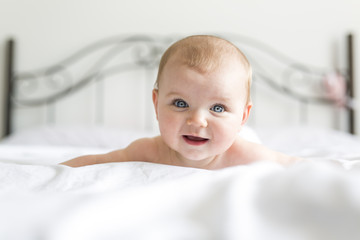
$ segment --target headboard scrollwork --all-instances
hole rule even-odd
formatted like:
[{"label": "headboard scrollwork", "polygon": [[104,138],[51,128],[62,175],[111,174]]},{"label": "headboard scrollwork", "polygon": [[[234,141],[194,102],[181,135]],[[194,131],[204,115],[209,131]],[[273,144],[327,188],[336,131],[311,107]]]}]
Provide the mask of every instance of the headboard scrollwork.
[{"label": "headboard scrollwork", "polygon": [[[152,37],[137,35],[135,36],[123,36],[106,39],[86,47],[67,58],[51,66],[32,71],[16,71],[14,66],[15,48],[15,40],[9,40],[7,44],[6,76],[7,80],[6,93],[5,135],[9,135],[12,131],[12,121],[13,107],[22,106],[32,107],[42,105],[50,105],[81,89],[91,83],[102,81],[110,76],[131,70],[141,69],[156,70],[162,54],[169,45],[180,37],[176,36],[164,37]],[[264,83],[274,90],[304,104],[314,103],[319,104],[334,104],[334,100],[329,97],[324,84],[324,79],[332,70],[315,68],[300,64],[268,46],[253,39],[237,35],[220,35],[235,44],[248,56],[253,68],[253,81]],[[350,122],[349,131],[354,134],[354,113],[350,103],[353,96],[353,74],[352,35],[348,36],[348,65],[346,69],[337,69],[337,74],[345,80],[347,99],[343,105],[349,109]],[[258,59],[267,59],[266,63]]]}]

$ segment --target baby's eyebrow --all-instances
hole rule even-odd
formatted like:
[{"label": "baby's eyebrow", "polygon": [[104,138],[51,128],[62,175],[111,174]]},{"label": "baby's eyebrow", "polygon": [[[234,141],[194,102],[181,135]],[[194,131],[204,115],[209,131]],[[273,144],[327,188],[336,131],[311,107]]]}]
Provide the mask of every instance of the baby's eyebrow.
[{"label": "baby's eyebrow", "polygon": [[171,92],[166,95],[167,97],[176,96],[181,96],[182,94],[178,92],[172,91],[174,92]]},{"label": "baby's eyebrow", "polygon": [[213,100],[217,102],[221,103],[223,102],[228,103],[233,101],[230,97],[224,96],[220,96],[222,97],[214,97]]},{"label": "baby's eyebrow", "polygon": [[[231,97],[223,96],[215,96],[209,100],[213,101],[211,102],[218,103],[231,103],[233,101]],[[184,94],[180,92],[172,91],[173,92],[169,92],[166,96],[167,97],[178,96],[183,97],[187,97],[185,96],[184,95]]]}]

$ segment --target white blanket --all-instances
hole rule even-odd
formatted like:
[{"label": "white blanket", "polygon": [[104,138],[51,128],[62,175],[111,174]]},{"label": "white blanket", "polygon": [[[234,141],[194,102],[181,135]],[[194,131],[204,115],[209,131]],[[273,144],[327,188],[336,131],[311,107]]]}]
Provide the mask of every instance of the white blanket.
[{"label": "white blanket", "polygon": [[260,239],[345,239],[357,239],[360,234],[360,194],[358,190],[360,182],[360,161],[353,161],[347,171],[341,164],[325,161],[299,163],[289,168],[272,163],[263,162],[246,166],[239,166],[217,171],[211,171],[138,162],[106,164],[73,169],[63,166],[26,165],[6,163],[0,163],[0,239],[94,239]]},{"label": "white blanket", "polygon": [[[264,161],[249,165],[235,167],[214,171],[138,162],[104,164],[75,168],[57,165],[60,162],[81,154],[102,152],[109,149],[91,149],[60,146],[44,146],[0,145],[0,239],[38,240],[83,239],[91,240],[114,239],[195,239],[232,239],[261,240],[265,239],[304,240],[360,239],[360,152],[358,140],[342,139],[343,145],[339,144],[331,148],[318,142],[307,146],[293,145],[293,149],[287,148],[290,153],[311,159],[286,168],[278,164]],[[278,148],[284,147],[284,143],[279,143]]]}]

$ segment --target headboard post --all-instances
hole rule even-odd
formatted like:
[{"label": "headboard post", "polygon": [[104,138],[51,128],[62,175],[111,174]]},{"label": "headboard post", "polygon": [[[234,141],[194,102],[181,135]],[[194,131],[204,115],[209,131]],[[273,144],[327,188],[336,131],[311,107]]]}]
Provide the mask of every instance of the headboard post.
[{"label": "headboard post", "polygon": [[13,39],[9,39],[6,43],[6,47],[5,74],[5,82],[4,91],[5,101],[4,112],[5,112],[3,120],[4,124],[4,131],[3,135],[8,136],[11,132],[12,113],[11,108],[12,110],[12,89],[13,91],[12,83],[14,75],[14,59],[15,43]]},{"label": "headboard post", "polygon": [[[347,65],[348,71],[348,95],[351,101],[354,99],[354,61],[353,50],[354,52],[353,43],[353,36],[354,35],[350,34],[347,37],[347,54],[348,62],[347,60],[348,67]],[[355,112],[353,107],[349,107],[349,131],[351,134],[355,134]]]}]

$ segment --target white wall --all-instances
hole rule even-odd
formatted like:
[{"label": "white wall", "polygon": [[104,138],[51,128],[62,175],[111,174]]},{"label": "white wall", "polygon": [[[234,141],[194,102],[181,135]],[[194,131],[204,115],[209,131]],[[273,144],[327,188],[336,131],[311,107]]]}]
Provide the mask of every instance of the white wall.
[{"label": "white wall", "polygon": [[[162,0],[128,0],[29,0],[25,1],[15,0],[0,0],[0,49],[1,63],[3,63],[4,43],[8,37],[16,37],[18,43],[17,68],[23,70],[42,67],[50,63],[61,59],[86,44],[91,43],[99,39],[124,33],[137,33],[166,34],[170,33],[189,34],[209,32],[238,33],[261,40],[291,56],[301,62],[317,66],[330,67],[333,63],[331,50],[335,43],[341,43],[349,31],[354,32],[356,39],[356,65],[360,70],[360,38],[358,34],[360,30],[360,2],[356,0],[301,0],[296,1],[280,0],[269,1],[265,0],[180,0],[176,1]],[[357,84],[357,95],[360,96],[360,84]],[[1,81],[4,74],[1,67],[0,73]],[[360,119],[356,122],[360,127]]]}]

